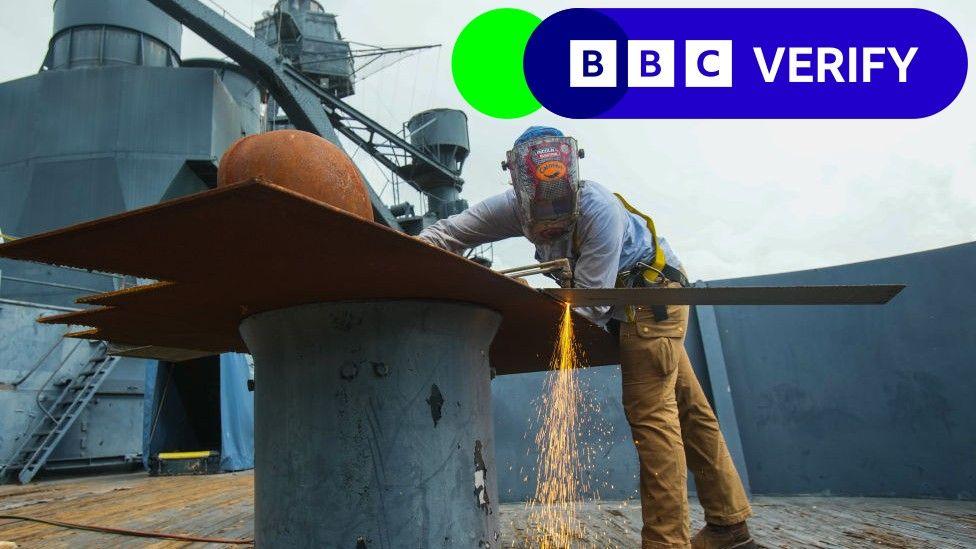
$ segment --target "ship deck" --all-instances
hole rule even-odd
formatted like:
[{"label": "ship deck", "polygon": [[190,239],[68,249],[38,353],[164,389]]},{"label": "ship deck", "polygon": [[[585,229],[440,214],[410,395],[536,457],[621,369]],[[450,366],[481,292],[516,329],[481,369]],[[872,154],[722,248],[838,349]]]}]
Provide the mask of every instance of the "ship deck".
[{"label": "ship deck", "polygon": [[[225,538],[249,538],[253,536],[253,472],[242,472],[207,476],[153,477],[138,473],[43,481],[24,486],[0,486],[0,514],[24,515],[103,526]],[[976,502],[933,500],[824,497],[754,497],[755,518],[749,522],[757,538],[769,547],[810,547],[959,548],[976,546]],[[13,541],[21,547],[102,547],[137,548],[212,547],[216,545],[135,538],[95,532],[72,530],[32,522],[0,519],[0,541]],[[587,533],[580,547],[639,547],[639,505],[635,502],[602,502],[583,505]],[[502,547],[529,547],[527,514],[523,504],[508,504],[501,507]],[[692,528],[702,524],[701,510],[692,504]]]}]

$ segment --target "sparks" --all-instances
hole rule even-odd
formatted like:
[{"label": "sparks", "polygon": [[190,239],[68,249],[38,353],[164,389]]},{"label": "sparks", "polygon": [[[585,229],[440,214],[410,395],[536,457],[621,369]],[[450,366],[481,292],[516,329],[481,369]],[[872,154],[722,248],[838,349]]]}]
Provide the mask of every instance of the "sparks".
[{"label": "sparks", "polygon": [[583,478],[583,460],[587,459],[586,453],[581,460],[578,444],[580,421],[579,416],[582,400],[580,385],[575,371],[582,366],[582,358],[575,339],[570,308],[567,303],[564,310],[545,388],[539,411],[540,428],[535,439],[538,448],[537,481],[534,499],[530,502],[530,523],[536,530],[536,539],[541,549],[562,549],[570,547],[573,541],[583,538],[582,525],[578,516],[579,502],[586,488]]}]

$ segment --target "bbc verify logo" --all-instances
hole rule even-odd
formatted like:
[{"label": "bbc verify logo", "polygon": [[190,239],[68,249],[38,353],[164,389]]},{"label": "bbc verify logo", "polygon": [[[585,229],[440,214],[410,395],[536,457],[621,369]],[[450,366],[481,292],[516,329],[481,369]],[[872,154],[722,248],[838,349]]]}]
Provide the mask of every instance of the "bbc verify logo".
[{"label": "bbc verify logo", "polygon": [[[771,84],[782,78],[791,83],[871,83],[874,72],[886,70],[889,62],[898,70],[898,83],[908,83],[908,70],[918,51],[918,46],[909,46],[903,54],[897,47],[849,47],[846,51],[833,47],[780,47],[768,54],[762,47],[752,47],[755,63],[751,69],[759,71],[764,82]],[[733,42],[729,40],[689,40],[683,42],[684,86],[696,88],[728,88],[733,86]],[[632,40],[627,42],[627,87],[671,88],[676,86],[676,40]],[[570,68],[570,87],[615,87],[619,85],[617,70],[617,42],[610,40],[571,40],[569,44]],[[785,63],[786,70],[780,71]]]},{"label": "bbc verify logo", "polygon": [[[964,41],[954,27],[939,15],[922,9],[637,9],[573,9],[563,10],[542,20],[521,10],[502,9],[486,13],[467,26],[455,45],[452,66],[458,89],[469,103],[486,114],[507,118],[523,116],[541,107],[569,118],[919,118],[934,115],[949,106],[963,87],[969,65]],[[502,36],[513,43],[501,47],[469,40],[469,35],[496,42]],[[478,27],[499,15],[509,17],[490,30]],[[497,57],[498,51],[512,52],[512,59]]]},{"label": "bbc verify logo", "polygon": [[[675,41],[667,40],[627,40],[627,87],[675,87],[676,76]],[[732,42],[728,40],[689,40],[684,42],[685,87],[729,87],[733,85],[732,62]],[[570,68],[570,87],[615,87],[619,85],[617,71],[617,42],[612,40],[571,40],[569,44]]]}]

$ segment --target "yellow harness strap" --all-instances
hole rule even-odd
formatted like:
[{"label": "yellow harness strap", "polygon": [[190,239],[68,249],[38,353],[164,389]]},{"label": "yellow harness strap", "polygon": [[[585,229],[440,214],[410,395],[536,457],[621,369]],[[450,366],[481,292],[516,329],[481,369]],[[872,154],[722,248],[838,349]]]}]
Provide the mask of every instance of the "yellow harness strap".
[{"label": "yellow harness strap", "polygon": [[666,261],[664,253],[661,247],[659,246],[654,223],[651,217],[641,212],[628,203],[619,193],[614,193],[627,211],[640,217],[645,220],[648,229],[651,235],[654,251],[654,257],[651,266],[653,270],[645,271],[644,276],[649,283],[653,284],[657,279],[666,265]]}]

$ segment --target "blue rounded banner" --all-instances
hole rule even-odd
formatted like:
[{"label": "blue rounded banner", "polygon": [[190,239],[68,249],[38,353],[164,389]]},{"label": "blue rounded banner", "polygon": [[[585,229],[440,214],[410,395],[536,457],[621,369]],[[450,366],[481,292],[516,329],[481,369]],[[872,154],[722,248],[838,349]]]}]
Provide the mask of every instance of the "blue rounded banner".
[{"label": "blue rounded banner", "polygon": [[540,103],[554,114],[574,118],[921,118],[935,114],[950,104],[962,89],[968,69],[967,53],[961,36],[949,22],[933,12],[919,9],[625,9],[569,9],[550,16],[532,33],[523,60],[527,84]]}]

